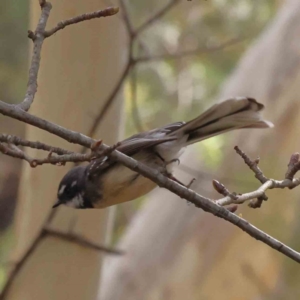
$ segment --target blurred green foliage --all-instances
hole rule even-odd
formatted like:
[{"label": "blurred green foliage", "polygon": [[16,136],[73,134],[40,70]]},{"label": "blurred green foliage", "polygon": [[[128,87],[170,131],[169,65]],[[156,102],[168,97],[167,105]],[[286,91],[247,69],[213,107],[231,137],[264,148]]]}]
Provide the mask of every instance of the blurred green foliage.
[{"label": "blurred green foliage", "polygon": [[[172,54],[221,44],[233,38],[239,38],[239,42],[222,50],[209,53],[199,53],[175,59],[167,59],[159,61],[151,61],[140,63],[137,67],[137,101],[140,118],[146,130],[147,129],[182,119],[187,119],[197,116],[211,102],[216,101],[215,97],[224,79],[228,76],[243,53],[272,17],[276,11],[279,1],[269,0],[258,1],[248,0],[212,0],[206,1],[195,0],[191,1],[182,1],[168,12],[163,18],[158,20],[143,33],[135,47],[136,57],[163,54]],[[136,28],[162,7],[170,1],[144,1],[132,0],[126,2],[132,22]],[[126,93],[127,113],[130,114],[132,109],[132,99],[128,82]],[[132,118],[127,118],[127,134],[131,134],[137,131]]]},{"label": "blurred green foliage", "polygon": [[12,103],[19,102],[25,91],[27,79],[28,51],[28,46],[29,44],[27,36],[28,24],[28,15],[29,9],[28,0],[1,0],[0,3],[0,99],[4,101]]}]

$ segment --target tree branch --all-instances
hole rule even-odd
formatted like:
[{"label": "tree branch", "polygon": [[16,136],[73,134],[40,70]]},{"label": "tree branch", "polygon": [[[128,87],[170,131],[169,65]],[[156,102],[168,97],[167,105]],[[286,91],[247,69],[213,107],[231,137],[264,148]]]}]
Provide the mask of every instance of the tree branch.
[{"label": "tree branch", "polygon": [[128,11],[126,6],[124,2],[124,0],[119,0],[120,8],[121,6],[122,15],[127,31],[130,38],[131,40],[134,36],[134,30],[130,20]]},{"label": "tree branch", "polygon": [[[102,107],[94,120],[90,130],[89,129],[88,136],[89,136],[93,137],[98,127],[101,123],[104,117],[116,98],[116,96],[120,90],[128,75],[133,64],[131,58],[131,54],[129,54],[129,58],[124,69],[117,82],[114,88]],[[131,52],[131,48],[129,51]]]},{"label": "tree branch", "polygon": [[68,142],[78,144],[88,148],[92,147],[90,146],[97,140],[88,137],[81,133],[69,130],[54,123],[50,122],[26,112],[17,105],[10,104],[0,101],[0,113],[3,115],[8,116],[46,131],[62,138],[68,141]]},{"label": "tree branch", "polygon": [[40,65],[41,55],[42,46],[45,38],[44,33],[50,12],[52,7],[51,3],[45,1],[44,3],[40,2],[42,9],[41,14],[35,33],[32,33],[30,30],[28,33],[28,37],[32,39],[34,43],[33,52],[31,63],[29,71],[29,77],[27,85],[27,89],[25,97],[22,103],[18,104],[20,108],[26,111],[28,111],[34,99],[35,95],[37,91],[37,81],[38,73]]},{"label": "tree branch", "polygon": [[[300,254],[292,249],[283,244],[252,225],[245,220],[231,213],[226,209],[215,203],[212,200],[195,193],[195,192],[186,188],[171,180],[162,174],[135,160],[118,151],[114,150],[111,154],[112,158],[121,163],[130,169],[148,178],[157,184],[158,186],[163,187],[194,204],[198,207],[237,226],[246,232],[251,236],[263,242],[278,251],[298,262],[300,262]],[[18,119],[61,137],[72,143],[76,143],[84,146],[90,148],[93,146],[96,141],[82,134],[69,130],[47,121],[39,118],[21,110],[17,107],[0,101],[0,113],[6,112],[5,114]],[[107,145],[101,144],[99,150],[106,151],[111,148]]]},{"label": "tree branch", "polygon": [[294,179],[294,175],[300,170],[300,164],[299,159],[300,157],[298,153],[292,154],[285,179],[280,181],[272,179],[266,177],[258,166],[259,159],[251,160],[237,145],[235,147],[236,152],[242,157],[244,161],[250,169],[254,172],[255,176],[262,184],[258,189],[252,192],[247,193],[238,195],[235,193],[230,193],[228,189],[224,185],[214,179],[213,185],[216,190],[225,197],[220,199],[216,201],[217,204],[223,206],[231,204],[241,204],[249,200],[251,200],[248,206],[252,208],[257,208],[261,207],[263,201],[269,200],[265,193],[269,189],[279,188],[280,189],[288,188],[290,189],[294,188],[300,184],[300,179],[298,178]]},{"label": "tree branch", "polygon": [[[5,300],[7,293],[12,285],[13,281],[24,265],[27,260],[32,254],[35,251],[41,240],[48,236],[56,237],[69,242],[75,243],[83,247],[92,249],[101,252],[112,255],[123,255],[124,251],[119,250],[110,248],[105,246],[99,245],[88,240],[75,234],[70,233],[70,234],[54,230],[49,227],[45,226],[41,231],[37,238],[33,242],[20,261],[16,262],[13,267],[12,271],[10,273],[5,285],[0,294],[0,300]],[[47,223],[50,221],[48,219]]]},{"label": "tree branch", "polygon": [[110,247],[103,246],[88,240],[76,234],[63,232],[52,229],[49,227],[45,227],[44,230],[45,234],[62,239],[63,240],[70,242],[75,243],[83,247],[89,248],[94,250],[103,252],[109,254],[118,255],[122,255],[126,252],[119,250],[110,248]]},{"label": "tree branch", "polygon": [[31,141],[25,140],[17,136],[4,134],[0,134],[0,142],[3,142],[9,144],[13,144],[17,146],[19,146],[30,147],[30,148],[42,150],[54,153],[57,153],[58,155],[69,154],[74,154],[74,152],[57,147],[54,147],[38,141],[32,142],[34,141]]},{"label": "tree branch", "polygon": [[[227,210],[214,202],[210,199],[204,197],[166,177],[157,171],[152,169],[145,165],[123,154],[116,150],[111,153],[112,158],[121,163],[130,169],[148,178],[154,182],[159,186],[167,189],[192,203],[196,206],[219,217],[224,219],[240,228],[251,236],[259,240],[296,261],[300,263],[300,254],[287,246],[258,229],[245,220],[231,213]],[[0,113],[7,115],[14,118],[18,119],[56,135],[72,143],[77,143],[89,148],[93,146],[96,141],[82,134],[66,129],[48,121],[39,118],[21,110],[17,107],[0,101]],[[98,150],[106,151],[111,148],[105,144],[101,144]]]},{"label": "tree branch", "polygon": [[72,18],[67,20],[61,21],[53,28],[44,32],[44,37],[47,38],[51,36],[57,32],[58,31],[63,29],[67,26],[75,24],[81,22],[94,19],[96,18],[105,17],[111,16],[116,14],[120,10],[116,7],[108,7],[108,8],[90,13],[86,13]]},{"label": "tree branch", "polygon": [[172,8],[178,3],[181,1],[179,0],[169,0],[171,1],[160,10],[146,21],[138,28],[136,30],[134,35],[136,36],[153,24],[155,21],[159,19],[168,12]]}]

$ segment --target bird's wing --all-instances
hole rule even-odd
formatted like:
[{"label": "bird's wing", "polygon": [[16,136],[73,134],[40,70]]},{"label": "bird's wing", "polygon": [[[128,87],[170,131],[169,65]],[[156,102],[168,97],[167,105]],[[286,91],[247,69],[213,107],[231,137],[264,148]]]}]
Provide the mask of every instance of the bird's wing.
[{"label": "bird's wing", "polygon": [[[140,151],[145,149],[150,148],[163,143],[171,141],[176,140],[176,136],[169,137],[168,134],[181,127],[185,123],[181,122],[177,122],[175,123],[169,124],[163,127],[159,128],[149,131],[136,134],[124,140],[120,144],[116,149],[121,152],[129,156],[131,156]],[[115,163],[115,160],[109,157],[102,157],[94,160],[88,165],[87,169],[87,173],[89,177],[96,176],[105,169]]]}]

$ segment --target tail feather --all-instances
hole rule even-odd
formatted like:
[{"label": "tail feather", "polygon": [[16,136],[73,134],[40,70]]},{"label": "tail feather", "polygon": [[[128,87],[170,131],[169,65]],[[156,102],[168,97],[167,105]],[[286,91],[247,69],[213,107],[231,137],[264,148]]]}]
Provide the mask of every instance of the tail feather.
[{"label": "tail feather", "polygon": [[216,104],[201,115],[187,123],[173,133],[174,134],[188,134],[187,145],[197,142],[222,133],[236,129],[245,128],[266,128],[273,127],[272,123],[264,120],[261,115],[260,111],[264,108],[263,104],[259,103],[254,99],[250,98],[232,98],[220,103]]}]

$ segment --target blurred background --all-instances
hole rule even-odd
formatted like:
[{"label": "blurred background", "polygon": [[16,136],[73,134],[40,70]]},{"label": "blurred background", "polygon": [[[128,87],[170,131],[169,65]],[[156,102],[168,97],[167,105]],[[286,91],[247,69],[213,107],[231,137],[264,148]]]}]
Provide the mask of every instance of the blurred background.
[{"label": "blurred background", "polygon": [[[220,196],[212,189],[211,180],[216,179],[225,184],[230,190],[242,193],[257,188],[259,183],[233,150],[233,145],[238,145],[252,157],[261,157],[261,166],[266,176],[278,179],[283,178],[290,155],[299,150],[298,140],[300,124],[299,96],[300,64],[300,2],[296,0],[196,0],[110,1],[92,0],[87,3],[77,0],[62,1],[52,0],[53,8],[47,28],[54,26],[57,22],[83,13],[118,5],[121,11],[113,17],[85,22],[65,29],[44,42],[38,92],[30,112],[66,127],[102,139],[109,144],[140,131],[151,129],[177,120],[189,120],[217,101],[233,96],[251,96],[266,105],[265,116],[276,125],[274,130],[244,130],[213,138],[189,148],[181,160],[177,176],[185,183],[196,177],[193,188],[201,194],[215,199]],[[205,213],[166,191],[158,189],[141,199],[102,211],[76,211],[66,208],[51,210],[59,180],[71,165],[63,167],[43,166],[32,170],[24,163],[1,154],[0,195],[0,299],[97,299],[101,300],[134,299],[152,300],[203,299],[213,300],[218,299],[300,299],[298,284],[300,273],[297,264],[252,238],[233,226]],[[27,30],[35,28],[40,12],[38,0],[2,0],[0,4],[0,99],[12,103],[20,102],[26,90],[31,44],[27,37]],[[259,209],[254,210],[242,205],[237,212],[256,226],[295,249],[299,250],[298,232],[300,228],[298,213],[300,209],[297,189],[292,191],[268,191],[269,200]],[[1,132],[10,133],[74,150],[82,150],[43,132],[5,117],[0,116]],[[97,244],[124,250],[124,255],[109,255],[59,238],[49,233],[48,228],[65,233],[75,233]],[[44,155],[31,149],[32,156]]]}]

